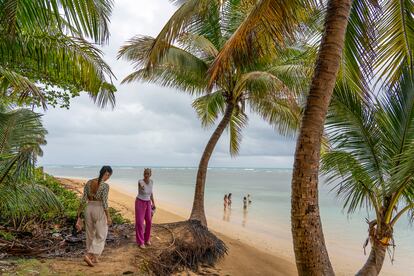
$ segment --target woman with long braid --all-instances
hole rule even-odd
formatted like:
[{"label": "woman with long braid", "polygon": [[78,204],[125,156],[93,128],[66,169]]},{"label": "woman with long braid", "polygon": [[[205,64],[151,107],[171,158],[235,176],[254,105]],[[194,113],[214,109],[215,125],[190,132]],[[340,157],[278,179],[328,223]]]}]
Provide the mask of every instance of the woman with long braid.
[{"label": "woman with long braid", "polygon": [[93,266],[97,261],[97,257],[101,255],[104,248],[109,226],[112,222],[108,209],[108,200],[109,186],[106,182],[111,176],[113,172],[111,166],[103,166],[100,171],[98,178],[92,179],[85,184],[82,200],[78,212],[78,220],[76,226],[79,232],[82,229],[80,216],[86,205],[86,208],[84,212],[85,217],[86,235],[86,252],[84,256],[84,260],[89,266]]}]

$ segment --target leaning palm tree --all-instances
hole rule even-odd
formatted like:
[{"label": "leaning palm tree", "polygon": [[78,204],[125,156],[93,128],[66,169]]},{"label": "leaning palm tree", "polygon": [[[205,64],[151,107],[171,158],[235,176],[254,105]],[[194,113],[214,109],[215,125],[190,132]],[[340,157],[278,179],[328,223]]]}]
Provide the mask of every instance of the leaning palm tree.
[{"label": "leaning palm tree", "polygon": [[19,109],[13,110],[7,107],[1,106],[0,115],[0,212],[0,221],[11,223],[14,228],[21,229],[26,221],[40,215],[46,211],[55,210],[60,210],[62,206],[53,193],[44,187],[33,183],[35,165],[37,157],[41,155],[42,151],[40,147],[46,143],[45,138],[47,132],[42,125],[39,114],[26,109]]},{"label": "leaning palm tree", "polygon": [[100,44],[106,42],[109,36],[108,24],[113,4],[111,0],[75,1],[43,0],[33,1],[0,0],[0,96],[9,100],[21,104],[55,104],[56,100],[67,99],[77,95],[84,90],[99,104],[114,103],[114,87],[111,83],[112,72],[109,67],[102,59],[102,52],[93,45],[88,39]]},{"label": "leaning palm tree", "polygon": [[[200,161],[197,174],[193,205],[190,220],[199,220],[203,225],[207,225],[204,207],[204,194],[208,163],[216,145],[225,129],[228,128],[230,135],[230,152],[233,156],[237,154],[239,150],[242,129],[247,125],[246,105],[252,111],[257,113],[274,126],[283,134],[293,133],[298,127],[300,108],[297,102],[297,97],[306,77],[298,56],[303,55],[305,51],[292,48],[282,49],[272,55],[265,56],[248,67],[233,67],[232,72],[225,74],[210,92],[207,76],[213,62],[222,48],[238,27],[243,17],[240,13],[244,8],[236,3],[223,7],[213,5],[205,12],[205,16],[196,18],[190,27],[182,31],[175,41],[176,45],[170,44],[166,41],[162,45],[163,54],[154,63],[150,60],[159,39],[140,35],[127,43],[120,51],[119,56],[133,62],[135,66],[135,71],[125,78],[123,82],[141,81],[152,82],[169,87],[176,88],[199,97],[193,101],[193,105],[204,127],[212,126],[221,115],[221,118],[205,148]],[[296,55],[296,59],[288,57]]]},{"label": "leaning palm tree", "polygon": [[344,206],[350,214],[358,209],[366,207],[373,212],[374,219],[369,222],[369,239],[371,243],[371,251],[368,259],[357,275],[378,275],[382,267],[387,249],[392,244],[394,225],[406,212],[412,219],[414,212],[414,163],[412,158],[414,151],[414,82],[413,75],[406,70],[399,82],[382,92],[376,100],[373,93],[362,95],[348,89],[337,89],[333,98],[327,120],[326,129],[332,148],[322,154],[322,170],[328,177],[328,183],[332,183],[337,194],[344,202]]}]

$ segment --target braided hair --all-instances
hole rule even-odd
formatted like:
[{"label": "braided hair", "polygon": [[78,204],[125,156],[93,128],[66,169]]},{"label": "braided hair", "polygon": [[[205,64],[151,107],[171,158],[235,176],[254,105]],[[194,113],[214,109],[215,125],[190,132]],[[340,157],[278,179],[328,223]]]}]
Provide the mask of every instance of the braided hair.
[{"label": "braided hair", "polygon": [[98,179],[98,185],[100,184],[105,173],[108,172],[112,175],[113,171],[111,167],[109,166],[103,166],[100,171]]}]

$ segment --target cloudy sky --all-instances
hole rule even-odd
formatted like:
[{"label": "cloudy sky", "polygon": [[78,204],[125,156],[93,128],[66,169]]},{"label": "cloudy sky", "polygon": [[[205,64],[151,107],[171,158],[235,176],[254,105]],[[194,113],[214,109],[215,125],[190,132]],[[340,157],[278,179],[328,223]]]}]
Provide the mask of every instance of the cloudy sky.
[{"label": "cloudy sky", "polygon": [[[164,0],[141,1],[131,0],[117,0],[111,20],[111,36],[109,44],[104,47],[105,59],[110,65],[118,79],[115,83],[117,87],[117,107],[113,110],[109,109],[103,110],[96,107],[85,95],[72,100],[70,110],[50,108],[43,117],[44,123],[49,133],[47,137],[48,144],[44,148],[44,155],[40,160],[40,164],[95,165],[107,164],[118,165],[159,166],[196,166],[206,143],[213,130],[202,128],[191,106],[192,98],[178,91],[144,83],[122,85],[118,83],[133,69],[127,62],[116,59],[118,49],[126,41],[135,35],[142,34],[155,36],[175,10],[175,6]],[[269,126],[258,117],[250,114],[249,125],[245,130],[240,155],[235,158],[231,158],[228,151],[229,145],[227,133],[220,139],[209,166],[244,167],[292,167],[295,141],[281,137]]]}]

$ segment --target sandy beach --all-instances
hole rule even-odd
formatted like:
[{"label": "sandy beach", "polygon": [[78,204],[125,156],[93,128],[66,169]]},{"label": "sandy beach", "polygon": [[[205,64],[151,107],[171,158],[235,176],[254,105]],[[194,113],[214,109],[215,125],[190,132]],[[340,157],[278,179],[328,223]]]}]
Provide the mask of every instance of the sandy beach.
[{"label": "sandy beach", "polygon": [[[218,231],[213,225],[209,227],[215,234],[225,242],[229,249],[229,253],[216,267],[215,273],[221,275],[296,275],[296,268],[293,262],[284,256],[278,256],[265,251],[260,246],[254,247],[239,239],[232,238]],[[112,185],[110,190],[109,199],[109,205],[119,210],[124,216],[132,221],[134,220],[134,209],[133,209],[135,198],[117,189]],[[168,211],[164,207],[161,202],[157,202],[158,207],[154,219],[154,223],[165,223],[186,220],[181,216]],[[67,187],[80,191],[82,190],[85,179],[76,179],[60,178],[61,182]],[[75,268],[78,261],[61,261],[55,266],[64,267],[71,269]],[[125,270],[126,264],[120,266],[115,264],[110,266],[113,273],[117,274],[117,272],[121,273]],[[102,263],[100,268],[94,268],[91,272],[101,273],[105,271],[109,273],[107,269],[102,269]],[[118,252],[117,255],[125,254],[125,252]],[[120,272],[115,270],[120,268]]]},{"label": "sandy beach", "polygon": [[[223,218],[207,215],[209,229],[222,239],[229,248],[229,254],[216,266],[218,275],[297,275],[289,225],[284,224],[276,225],[271,234],[246,228],[238,224],[230,223]],[[339,236],[326,235],[325,237],[331,260],[336,274],[341,276],[352,275],[362,267],[366,260],[367,256],[363,254],[362,247],[363,236],[355,237],[361,241],[361,246],[353,244],[346,244]],[[111,206],[121,211],[124,216],[132,221],[134,220],[134,207],[135,195],[130,186],[125,181],[111,180],[109,199]],[[176,204],[169,202],[168,193],[164,193],[164,198],[160,199],[156,193],[157,212],[154,218],[154,223],[164,223],[182,221],[188,218],[190,210],[178,201]],[[382,275],[413,275],[411,266],[401,262],[401,252],[397,249],[396,254],[397,258],[394,264],[390,263],[389,256],[385,261],[384,266],[381,272]],[[86,181],[85,177],[61,176],[60,180],[66,187],[80,192]],[[69,266],[73,269],[79,269],[79,259],[71,262],[65,262],[64,266]],[[123,256],[134,253],[136,248],[132,247],[125,251],[125,249],[117,253]],[[126,268],[125,267],[110,266],[115,275],[121,269]],[[107,254],[108,261],[113,261],[112,253]],[[59,260],[59,266],[64,265]],[[134,264],[129,269],[134,270]],[[369,252],[369,246],[366,251]]]}]

